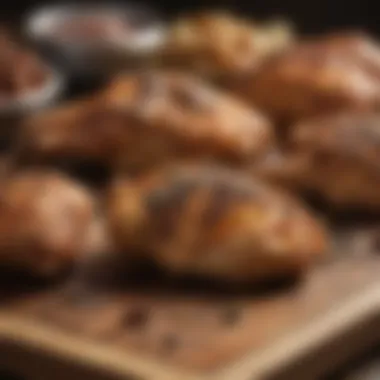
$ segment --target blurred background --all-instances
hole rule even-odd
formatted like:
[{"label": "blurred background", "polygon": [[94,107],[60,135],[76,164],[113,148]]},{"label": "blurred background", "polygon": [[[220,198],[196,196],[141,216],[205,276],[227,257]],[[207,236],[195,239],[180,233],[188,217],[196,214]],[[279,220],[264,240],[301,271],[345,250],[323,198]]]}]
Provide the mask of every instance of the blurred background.
[{"label": "blurred background", "polygon": [[[378,13],[378,2],[374,0],[351,1],[337,0],[333,1],[325,0],[312,1],[296,0],[258,0],[254,1],[214,0],[183,0],[179,1],[169,0],[151,1],[149,3],[162,11],[164,16],[170,16],[182,11],[205,8],[216,7],[226,7],[233,10],[249,13],[260,18],[264,18],[276,16],[288,18],[294,22],[300,30],[306,33],[311,33],[329,30],[339,28],[364,28],[376,34],[380,33],[380,27]],[[22,12],[36,5],[45,4],[51,4],[55,2],[43,2],[32,0],[26,0],[18,2],[8,2],[1,11],[1,17],[6,20],[10,18],[18,18]],[[86,0],[76,1],[80,3],[86,2]]]}]

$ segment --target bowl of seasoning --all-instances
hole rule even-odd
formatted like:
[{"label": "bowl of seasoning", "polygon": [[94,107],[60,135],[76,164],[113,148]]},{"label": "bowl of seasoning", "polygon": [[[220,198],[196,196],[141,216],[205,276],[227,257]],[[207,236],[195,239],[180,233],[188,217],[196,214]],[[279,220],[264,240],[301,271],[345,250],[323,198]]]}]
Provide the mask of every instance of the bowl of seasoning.
[{"label": "bowl of seasoning", "polygon": [[37,53],[16,39],[7,31],[2,30],[0,33],[0,118],[1,122],[0,131],[0,145],[4,145],[4,143],[17,129],[17,123],[24,117],[33,112],[53,104],[63,94],[65,86],[64,77],[43,60]]},{"label": "bowl of seasoning", "polygon": [[91,4],[57,5],[40,8],[30,13],[26,20],[25,29],[27,36],[39,46],[71,75],[81,78],[90,78],[108,75],[131,66],[140,65],[163,44],[165,36],[165,28],[157,15],[150,9],[141,5],[110,4],[106,3],[103,4]]}]

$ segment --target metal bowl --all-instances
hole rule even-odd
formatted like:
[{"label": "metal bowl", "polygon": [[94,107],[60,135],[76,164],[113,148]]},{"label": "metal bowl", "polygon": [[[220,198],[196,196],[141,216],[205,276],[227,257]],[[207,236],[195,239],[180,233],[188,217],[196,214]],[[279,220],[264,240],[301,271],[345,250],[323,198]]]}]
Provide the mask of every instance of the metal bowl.
[{"label": "metal bowl", "polygon": [[[164,43],[166,31],[164,25],[153,11],[140,5],[134,5],[106,4],[59,5],[43,7],[30,13],[25,22],[25,32],[28,38],[46,55],[63,68],[70,75],[80,79],[107,76],[122,69],[139,64],[157,51]],[[62,39],[56,34],[57,26],[73,17],[100,15],[115,15],[115,17],[122,18],[131,29],[107,39],[82,40],[78,39]]]},{"label": "metal bowl", "polygon": [[28,90],[21,94],[0,100],[0,120],[1,124],[0,131],[0,149],[7,149],[17,132],[20,121],[25,117],[32,113],[54,104],[64,93],[66,85],[66,81],[64,76],[53,68],[47,67],[48,75],[45,81],[40,87]]}]

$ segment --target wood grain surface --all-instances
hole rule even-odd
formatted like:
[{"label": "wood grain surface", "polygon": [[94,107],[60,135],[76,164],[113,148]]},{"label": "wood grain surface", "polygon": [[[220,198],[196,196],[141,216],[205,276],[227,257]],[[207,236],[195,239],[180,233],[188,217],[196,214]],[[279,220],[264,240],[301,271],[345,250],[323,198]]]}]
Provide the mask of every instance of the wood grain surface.
[{"label": "wood grain surface", "polygon": [[375,333],[380,317],[380,259],[377,253],[377,230],[365,229],[343,230],[338,234],[336,250],[332,258],[317,268],[299,284],[230,291],[199,284],[158,279],[145,278],[139,283],[88,291],[81,294],[64,284],[48,288],[29,285],[10,293],[12,287],[3,285],[2,305],[0,309],[0,343],[2,360],[12,367],[17,366],[19,358],[25,357],[23,367],[28,374],[37,371],[27,367],[38,360],[48,363],[57,358],[67,362],[68,371],[83,366],[94,371],[99,377],[102,372],[115,376],[131,376],[138,379],[248,379],[315,379],[380,338],[380,333]]}]

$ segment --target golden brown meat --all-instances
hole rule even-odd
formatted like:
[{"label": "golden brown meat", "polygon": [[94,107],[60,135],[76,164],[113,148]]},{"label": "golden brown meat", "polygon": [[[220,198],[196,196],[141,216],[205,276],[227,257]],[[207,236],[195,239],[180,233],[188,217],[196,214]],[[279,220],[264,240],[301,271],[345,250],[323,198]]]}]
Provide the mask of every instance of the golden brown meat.
[{"label": "golden brown meat", "polygon": [[42,157],[79,157],[101,161],[109,164],[135,170],[175,159],[215,159],[227,163],[250,163],[266,150],[273,140],[271,125],[260,113],[247,107],[238,101],[210,87],[194,77],[179,73],[155,71],[122,76],[116,80],[102,93],[95,99],[49,111],[33,117],[26,123],[21,145],[23,154],[31,158]]},{"label": "golden brown meat", "polygon": [[164,64],[170,64],[193,70],[212,78],[241,75],[248,70],[255,70],[265,59],[289,46],[293,39],[293,33],[288,24],[277,22],[260,25],[246,21],[226,12],[200,12],[179,18],[169,30],[167,41],[163,49],[162,59]]},{"label": "golden brown meat", "polygon": [[240,282],[269,279],[302,273],[317,259],[324,253],[327,245],[327,237],[323,227],[302,205],[287,195],[276,191],[260,182],[237,172],[211,166],[177,165],[162,169],[134,180],[120,180],[115,183],[110,194],[108,206],[110,229],[118,247],[127,254],[134,252],[141,252],[169,271],[179,274],[194,274],[218,278],[223,280]]},{"label": "golden brown meat", "polygon": [[340,207],[362,208],[370,210],[375,209],[380,209],[380,113],[371,112],[367,113],[349,112],[331,116],[322,116],[298,123],[292,127],[289,137],[289,144],[283,153],[276,156],[275,154],[266,161],[262,161],[256,168],[265,177],[285,183],[290,187],[309,190],[318,194],[334,205]]},{"label": "golden brown meat", "polygon": [[77,260],[80,256],[100,248],[101,237],[99,236],[100,230],[95,208],[94,199],[86,189],[62,175],[54,172],[39,172],[30,170],[2,179],[0,187],[0,265],[9,266],[38,275],[50,276],[56,274]]},{"label": "golden brown meat", "polygon": [[259,71],[240,83],[235,90],[251,103],[260,107],[281,122],[288,123],[307,117],[334,112],[348,110],[374,110],[380,107],[380,49],[377,42],[364,34],[356,33],[343,33],[321,37],[317,39],[301,43],[272,59],[261,67]]}]

